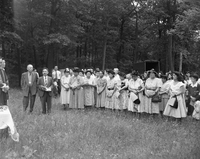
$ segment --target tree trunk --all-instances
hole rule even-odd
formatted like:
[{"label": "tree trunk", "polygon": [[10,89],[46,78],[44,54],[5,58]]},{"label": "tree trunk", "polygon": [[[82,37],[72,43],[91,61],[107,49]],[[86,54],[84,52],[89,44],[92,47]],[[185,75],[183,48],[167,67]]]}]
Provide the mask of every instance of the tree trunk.
[{"label": "tree trunk", "polygon": [[182,67],[183,59],[183,55],[181,51],[180,54],[180,59],[179,68],[179,72],[182,72]]},{"label": "tree trunk", "polygon": [[169,63],[169,67],[171,71],[174,71],[173,59],[172,50],[172,35],[170,32],[169,37],[169,41],[168,45],[169,43],[168,49]]},{"label": "tree trunk", "polygon": [[35,45],[32,46],[34,55],[34,60],[35,68],[37,68],[37,57]]},{"label": "tree trunk", "polygon": [[2,41],[2,57],[5,58],[6,54],[5,47],[5,43],[3,38]]},{"label": "tree trunk", "polygon": [[18,84],[20,87],[21,83],[21,55],[20,48],[17,47],[17,52],[18,66]]},{"label": "tree trunk", "polygon": [[105,65],[106,57],[107,43],[107,37],[106,37],[104,42],[103,53],[103,59],[102,70],[105,70]]},{"label": "tree trunk", "polygon": [[118,69],[120,67],[120,63],[122,51],[124,43],[123,42],[123,33],[125,21],[126,20],[122,19],[120,29],[120,35],[119,39],[120,41],[120,45],[118,53],[116,59],[118,67],[117,65]]}]

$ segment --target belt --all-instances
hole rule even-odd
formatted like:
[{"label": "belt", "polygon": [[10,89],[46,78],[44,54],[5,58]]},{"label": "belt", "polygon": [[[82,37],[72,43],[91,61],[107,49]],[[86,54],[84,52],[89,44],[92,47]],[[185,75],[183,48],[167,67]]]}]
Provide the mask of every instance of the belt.
[{"label": "belt", "polygon": [[108,90],[114,90],[114,88],[108,88]]}]

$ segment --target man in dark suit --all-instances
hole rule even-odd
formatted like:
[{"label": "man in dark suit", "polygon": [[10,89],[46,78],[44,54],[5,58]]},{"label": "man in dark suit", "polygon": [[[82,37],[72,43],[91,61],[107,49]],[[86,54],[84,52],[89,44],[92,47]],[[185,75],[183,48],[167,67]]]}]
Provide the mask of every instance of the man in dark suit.
[{"label": "man in dark suit", "polygon": [[[43,76],[39,78],[38,83],[38,93],[40,97],[42,108],[42,113],[44,114],[48,113],[49,115],[51,111],[52,101],[52,93],[53,83],[53,79],[49,76],[48,75],[48,70],[47,68],[43,68],[43,72],[42,70]],[[46,108],[47,105],[47,110]]]},{"label": "man in dark suit", "polygon": [[23,103],[24,111],[26,111],[29,104],[29,99],[30,101],[30,111],[28,112],[32,113],[34,106],[37,90],[37,82],[38,78],[37,74],[33,71],[33,67],[30,63],[27,67],[27,72],[23,73],[21,79],[21,85],[23,92],[24,97],[23,98]]}]

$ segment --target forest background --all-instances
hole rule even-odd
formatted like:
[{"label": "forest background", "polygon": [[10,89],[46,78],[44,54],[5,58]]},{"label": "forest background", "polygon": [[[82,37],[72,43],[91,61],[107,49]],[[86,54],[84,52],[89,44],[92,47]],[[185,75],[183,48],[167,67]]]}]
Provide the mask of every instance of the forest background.
[{"label": "forest background", "polygon": [[124,72],[129,72],[135,63],[146,60],[156,60],[160,61],[162,71],[166,72],[170,70],[187,71],[195,71],[200,73],[198,69],[200,65],[200,1],[198,0],[0,0],[0,56],[4,57],[7,63],[6,70],[9,75],[10,79],[12,85],[18,85],[20,80],[21,75],[26,69],[26,65],[30,63],[41,73],[42,67],[46,66],[50,69],[57,65],[61,68],[72,67],[77,66],[81,68],[99,68],[101,69],[117,67]]}]

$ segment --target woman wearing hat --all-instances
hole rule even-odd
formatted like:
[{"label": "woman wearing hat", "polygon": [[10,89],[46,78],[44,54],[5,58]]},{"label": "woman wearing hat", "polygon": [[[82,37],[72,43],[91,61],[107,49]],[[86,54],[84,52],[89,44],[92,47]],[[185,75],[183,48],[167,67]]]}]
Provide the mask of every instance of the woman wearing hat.
[{"label": "woman wearing hat", "polygon": [[84,77],[84,81],[83,85],[84,91],[84,104],[86,107],[90,107],[94,106],[95,102],[94,95],[94,91],[95,83],[94,78],[91,77],[92,73],[90,70],[87,70],[86,73],[86,77]]},{"label": "woman wearing hat", "polygon": [[146,80],[145,85],[145,95],[144,99],[145,111],[147,113],[155,115],[155,114],[159,114],[159,102],[154,102],[153,103],[152,98],[157,95],[162,85],[162,83],[160,79],[156,77],[157,75],[156,71],[153,69],[149,71],[149,78]]},{"label": "woman wearing hat", "polygon": [[188,96],[187,100],[188,99],[187,101],[188,113],[187,113],[190,117],[193,113],[194,109],[194,105],[197,100],[199,96],[200,90],[200,86],[197,82],[199,78],[197,74],[192,74],[190,80],[191,78],[191,83],[189,84],[187,88],[188,90]]},{"label": "woman wearing hat", "polygon": [[143,93],[142,93],[144,89],[144,82],[139,77],[139,73],[137,71],[133,71],[132,75],[132,79],[128,82],[128,89],[130,93],[130,96],[128,104],[128,111],[134,112],[138,112],[140,113],[144,112],[143,98]]},{"label": "woman wearing hat", "polygon": [[108,73],[108,74],[110,78],[107,82],[106,94],[106,98],[105,107],[109,109],[114,109],[114,95],[117,89],[117,82],[114,78],[115,74],[113,70],[109,70]]},{"label": "woman wearing hat", "polygon": [[70,76],[69,72],[70,73],[68,68],[67,67],[64,71],[64,74],[61,78],[61,93],[60,100],[61,98],[61,103],[64,107],[65,110],[67,106],[68,108],[69,104],[70,93],[69,86]]},{"label": "woman wearing hat", "polygon": [[[185,94],[185,85],[184,85],[182,77],[180,73],[175,71],[174,73],[173,71],[173,80],[170,84],[169,88],[170,98],[166,106],[163,114],[167,116],[173,117],[177,119],[179,119],[183,118],[187,116],[187,111],[186,106],[184,92]],[[177,103],[176,106],[175,108],[175,103]],[[176,100],[171,100],[174,99]],[[173,101],[175,102],[170,102]]]},{"label": "woman wearing hat", "polygon": [[83,82],[83,78],[79,76],[79,68],[77,67],[76,66],[73,70],[74,75],[70,79],[69,85],[70,87],[70,99],[69,108],[82,108],[80,109],[84,108],[84,103],[83,90],[82,86]]}]

